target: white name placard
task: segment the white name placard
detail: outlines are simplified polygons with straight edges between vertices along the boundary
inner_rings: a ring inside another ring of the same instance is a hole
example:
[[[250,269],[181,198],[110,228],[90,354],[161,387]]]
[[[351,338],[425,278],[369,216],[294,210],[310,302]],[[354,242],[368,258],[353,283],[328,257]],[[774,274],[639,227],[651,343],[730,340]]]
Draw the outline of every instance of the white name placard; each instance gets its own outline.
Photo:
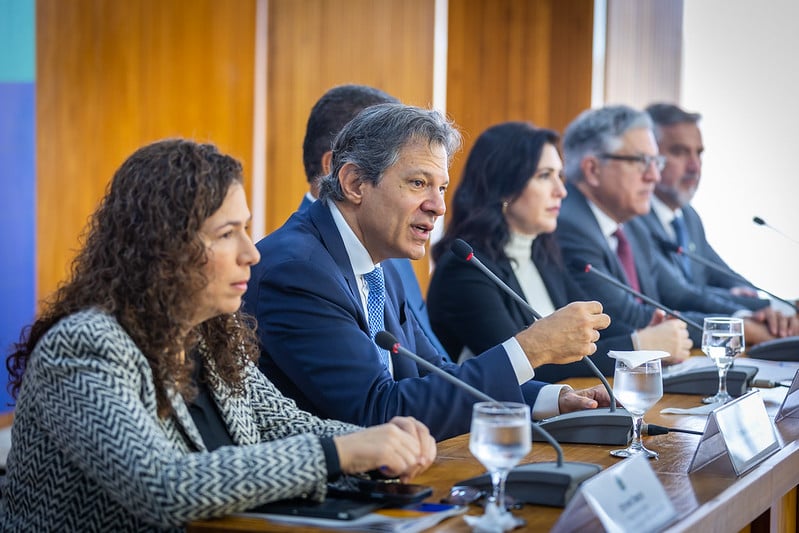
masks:
[[[710,413],[702,436],[688,471],[693,472],[717,460],[723,460],[732,467],[738,476],[749,470],[780,449],[780,444],[773,424],[768,416],[760,391],[754,390],[726,404],[720,406]]]
[[[785,398],[783,400],[775,418],[775,422],[779,422],[786,418],[799,418],[799,394],[796,393],[799,391],[799,371],[797,371],[793,378],[793,379]]]
[[[649,463],[649,459],[642,455],[637,455],[623,461],[599,473],[582,483],[579,494],[573,499],[584,498],[607,532],[611,533],[660,531],[676,518],[676,511],[668,496]]]

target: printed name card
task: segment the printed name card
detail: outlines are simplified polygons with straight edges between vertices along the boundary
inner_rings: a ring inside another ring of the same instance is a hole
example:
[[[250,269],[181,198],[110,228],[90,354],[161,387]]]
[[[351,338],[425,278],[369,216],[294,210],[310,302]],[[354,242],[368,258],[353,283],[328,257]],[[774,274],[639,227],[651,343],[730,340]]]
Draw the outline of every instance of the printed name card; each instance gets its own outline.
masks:
[[[611,533],[659,531],[676,519],[676,510],[645,456],[637,455],[623,461],[595,475],[581,484],[579,493],[574,497],[562,514],[561,519],[568,515],[586,514],[579,512],[586,502],[607,532]],[[563,523],[559,520],[552,532],[574,530],[575,523]]]
[[[784,398],[775,418],[775,422],[779,422],[786,418],[799,418],[799,394],[796,392],[799,391],[799,369],[795,374],[785,398]]]
[[[759,391],[755,390],[715,409],[709,416],[702,436],[689,468],[689,472],[694,472],[717,460],[723,461],[727,466],[731,465],[738,477],[780,449],[780,444],[774,427],[766,411],[765,405]]]

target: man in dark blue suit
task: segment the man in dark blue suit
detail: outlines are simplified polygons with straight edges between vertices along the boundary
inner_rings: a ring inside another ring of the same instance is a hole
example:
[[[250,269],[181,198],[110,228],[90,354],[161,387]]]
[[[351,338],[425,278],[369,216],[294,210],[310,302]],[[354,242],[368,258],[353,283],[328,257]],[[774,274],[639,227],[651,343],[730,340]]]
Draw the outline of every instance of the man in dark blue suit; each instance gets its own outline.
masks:
[[[308,119],[303,145],[303,163],[309,188],[299,207],[300,211],[306,209],[318,198],[321,178],[330,172],[331,147],[335,136],[341,128],[365,108],[377,104],[399,102],[396,98],[378,89],[369,86],[349,84],[333,87],[323,94],[313,107]],[[398,273],[407,299],[409,311],[413,314],[427,338],[440,354],[447,356],[446,352],[434,333],[430,324],[425,301],[411,263],[407,258],[396,258],[390,260],[392,266]]]
[[[681,312],[685,317],[701,324],[707,314],[734,314],[743,308],[727,299],[703,291],[687,283],[672,271],[672,266],[657,255],[650,233],[639,218],[649,212],[651,196],[665,162],[658,152],[649,115],[626,106],[608,106],[582,113],[565,130],[563,145],[568,196],[562,204],[556,235],[567,263],[584,265],[588,263],[647,296]],[[655,308],[596,275],[588,273],[575,273],[575,278],[589,296],[600,301],[612,318],[639,328],[647,325],[652,319]],[[695,345],[701,343],[701,332],[689,327],[689,333]]]
[[[783,336],[799,333],[792,330],[797,319],[784,316],[770,307],[768,300],[760,299],[753,285],[727,265],[706,239],[704,227],[700,215],[689,205],[697,190],[701,176],[704,145],[698,123],[702,116],[697,113],[689,113],[674,104],[658,103],[647,107],[646,111],[653,121],[655,138],[660,152],[666,159],[660,182],[655,187],[651,212],[641,219],[655,237],[672,242],[720,267],[720,269],[712,269],[685,256],[679,256],[662,248],[656,249],[665,261],[672,263],[677,275],[708,292],[717,293],[755,312],[752,317],[761,322],[765,321],[772,335]],[[747,330],[747,342],[751,344],[754,340]]]
[[[435,374],[428,374],[402,356],[384,353],[373,341],[377,320],[408,349],[499,400],[530,403],[536,418],[608,404],[609,398],[601,386],[581,391],[532,381],[535,365],[571,362],[595,351],[599,333],[610,321],[597,302],[581,302],[570,305],[460,366],[446,362],[428,341],[408,307],[405,292],[393,267],[380,268],[386,258],[422,258],[436,219],[445,213],[444,193],[449,182],[448,163],[461,142],[458,133],[440,113],[399,104],[383,104],[367,108],[341,130],[333,145],[330,174],[321,182],[320,199],[304,211],[295,213],[285,225],[257,243],[262,259],[252,270],[253,279],[245,296],[245,308],[257,317],[262,345],[261,368],[279,388],[304,408],[320,415],[369,426],[401,414],[415,417],[427,425],[437,440],[468,432],[474,398]],[[383,271],[384,288],[372,278]],[[372,296],[385,298],[381,306],[373,305]]]

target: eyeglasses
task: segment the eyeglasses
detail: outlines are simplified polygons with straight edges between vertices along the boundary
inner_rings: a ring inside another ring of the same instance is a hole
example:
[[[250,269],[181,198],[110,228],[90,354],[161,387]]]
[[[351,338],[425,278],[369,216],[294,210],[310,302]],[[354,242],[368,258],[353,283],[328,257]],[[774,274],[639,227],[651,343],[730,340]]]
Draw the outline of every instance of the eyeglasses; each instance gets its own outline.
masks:
[[[605,159],[633,162],[638,164],[641,172],[646,172],[653,162],[658,171],[662,171],[665,166],[666,162],[665,156],[659,155],[654,156],[650,155],[636,155],[638,156],[615,154],[601,153],[598,157]]]

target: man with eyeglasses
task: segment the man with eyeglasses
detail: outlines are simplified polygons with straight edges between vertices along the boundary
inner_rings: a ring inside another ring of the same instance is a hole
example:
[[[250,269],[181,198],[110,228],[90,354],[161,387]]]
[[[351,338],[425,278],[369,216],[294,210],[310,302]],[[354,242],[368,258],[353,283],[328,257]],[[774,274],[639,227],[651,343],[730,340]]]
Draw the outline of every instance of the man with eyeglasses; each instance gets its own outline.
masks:
[[[656,239],[668,241],[719,266],[722,270],[709,268],[685,256],[680,256],[659,246],[655,251],[667,262],[672,264],[676,275],[708,292],[719,294],[753,311],[753,319],[767,324],[769,334],[777,336],[785,336],[799,333],[795,331],[797,319],[794,313],[785,316],[771,308],[768,300],[760,299],[752,284],[729,267],[707,241],[703,224],[699,214],[689,205],[697,190],[701,175],[704,146],[699,126],[700,114],[687,112],[678,106],[667,103],[656,103],[645,108],[654,125],[654,133],[660,152],[666,157],[666,164],[661,173],[661,181],[656,185],[652,201],[652,210],[642,220]],[[747,331],[747,342],[753,344],[755,331]]]
[[[652,128],[652,121],[646,113],[626,106],[608,106],[583,112],[567,127],[563,139],[564,165],[568,194],[562,204],[556,236],[574,278],[584,289],[589,297],[599,300],[611,318],[639,329],[663,319],[661,312],[599,276],[584,271],[587,263],[649,297],[679,311],[687,318],[701,323],[706,314],[733,314],[741,309],[740,305],[719,296],[705,294],[674,276],[670,266],[658,258],[648,230],[639,218],[650,211],[652,193],[661,179],[660,172],[665,166],[665,158],[659,154]],[[689,335],[696,346],[701,343],[701,332],[689,327]]]

